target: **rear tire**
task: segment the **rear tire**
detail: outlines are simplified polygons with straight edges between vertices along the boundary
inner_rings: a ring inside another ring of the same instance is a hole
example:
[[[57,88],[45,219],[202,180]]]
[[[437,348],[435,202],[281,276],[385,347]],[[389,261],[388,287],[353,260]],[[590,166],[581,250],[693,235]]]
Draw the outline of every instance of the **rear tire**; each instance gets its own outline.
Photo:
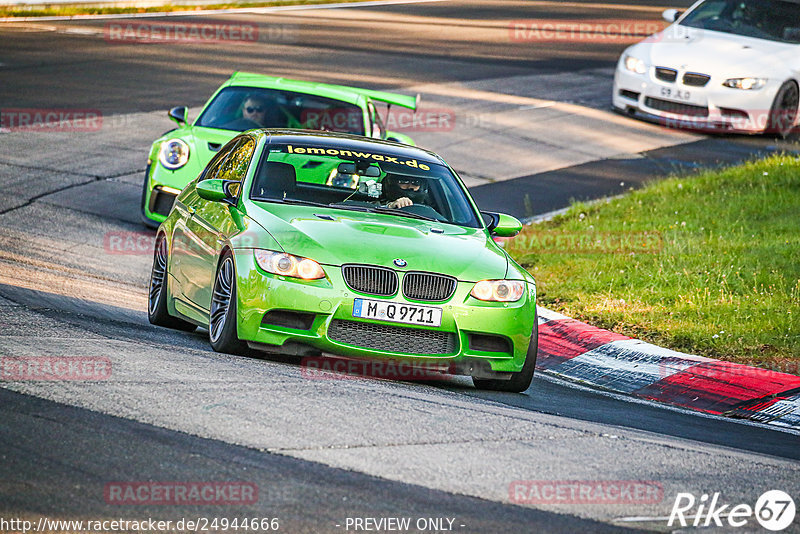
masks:
[[[535,369],[538,350],[538,313],[534,317],[534,325],[529,346],[524,364],[521,371],[512,373],[511,380],[491,379],[483,379],[472,377],[473,384],[476,388],[485,390],[509,392],[521,393],[525,391],[529,388],[533,378]]]
[[[209,319],[209,340],[213,349],[218,352],[233,354],[244,354],[247,350],[247,345],[238,338],[237,327],[237,305],[236,278],[233,257],[230,252],[226,252],[219,265],[215,279]]]
[[[148,310],[148,318],[150,323],[159,326],[190,332],[196,329],[196,325],[170,315],[167,308],[167,285],[168,275],[167,271],[168,259],[166,237],[161,233],[157,238],[154,253],[154,258],[149,287]]]
[[[781,87],[776,95],[770,111],[767,133],[785,139],[792,133],[798,114],[798,109],[800,106],[800,90],[796,82],[792,81],[787,81]]]

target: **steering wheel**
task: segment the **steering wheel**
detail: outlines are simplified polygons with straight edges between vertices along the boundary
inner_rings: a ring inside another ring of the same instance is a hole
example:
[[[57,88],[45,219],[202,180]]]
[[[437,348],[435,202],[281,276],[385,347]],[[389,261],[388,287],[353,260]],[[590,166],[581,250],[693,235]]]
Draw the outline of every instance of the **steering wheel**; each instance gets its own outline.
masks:
[[[448,220],[436,210],[428,205],[422,204],[413,204],[398,209],[426,217],[438,220],[439,221],[445,222]]]

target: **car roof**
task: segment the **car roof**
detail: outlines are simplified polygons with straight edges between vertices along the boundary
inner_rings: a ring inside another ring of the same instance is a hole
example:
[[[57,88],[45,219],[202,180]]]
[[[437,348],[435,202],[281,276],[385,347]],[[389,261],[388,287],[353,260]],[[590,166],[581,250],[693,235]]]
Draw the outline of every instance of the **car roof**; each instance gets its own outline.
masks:
[[[244,72],[235,72],[224,86],[265,88],[291,91],[327,97],[354,104],[360,104],[361,99],[368,98],[416,110],[418,98],[399,94],[318,82],[304,81]]]
[[[375,152],[417,160],[423,162],[446,165],[442,158],[433,152],[420,148],[394,142],[368,138],[344,133],[286,129],[263,129],[250,131],[247,133],[268,137],[267,143],[288,144],[299,144],[305,146],[312,144],[318,147],[332,148],[365,152]]]

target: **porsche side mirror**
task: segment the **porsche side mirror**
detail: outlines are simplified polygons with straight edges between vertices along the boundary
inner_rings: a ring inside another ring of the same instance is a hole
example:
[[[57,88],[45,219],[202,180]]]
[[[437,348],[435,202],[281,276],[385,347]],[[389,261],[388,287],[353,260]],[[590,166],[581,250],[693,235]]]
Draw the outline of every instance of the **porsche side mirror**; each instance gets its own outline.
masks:
[[[662,18],[666,21],[670,23],[674,22],[681,16],[682,12],[676,9],[668,9],[662,12]]]
[[[187,123],[188,112],[188,108],[184,106],[180,106],[178,107],[174,107],[168,111],[168,115],[171,119],[175,121],[179,125]]]
[[[486,219],[487,228],[491,235],[499,237],[514,237],[522,230],[522,224],[519,220],[512,216],[504,214],[491,212],[480,212]]]
[[[230,198],[226,190],[224,180],[220,179],[208,179],[199,182],[196,187],[197,194],[202,198],[209,201],[224,201]]]

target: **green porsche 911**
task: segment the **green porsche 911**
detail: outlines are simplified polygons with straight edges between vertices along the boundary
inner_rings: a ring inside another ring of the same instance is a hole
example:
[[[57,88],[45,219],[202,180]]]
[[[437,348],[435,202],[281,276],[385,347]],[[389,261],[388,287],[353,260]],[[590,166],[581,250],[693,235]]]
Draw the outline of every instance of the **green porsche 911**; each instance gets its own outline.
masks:
[[[471,375],[477,388],[522,392],[531,384],[537,353],[537,324],[535,280],[492,240],[494,236],[513,236],[522,229],[518,220],[504,214],[480,213],[457,174],[440,158],[431,152],[403,144],[338,133],[261,129],[242,133],[222,147],[202,173],[182,190],[157,234],[149,293],[149,320],[153,324],[186,330],[208,327],[211,346],[217,351],[235,353],[249,348],[294,355],[329,354],[348,358],[444,364],[450,373]]]
[[[416,110],[419,98],[410,96],[345,86],[295,80],[242,72],[236,72],[214,93],[193,123],[189,123],[187,107],[176,107],[169,111],[169,116],[179,127],[164,134],[153,142],[147,161],[141,199],[142,220],[148,226],[156,228],[169,212],[176,196],[185,185],[198,176],[219,148],[242,131],[257,128],[298,128],[348,133],[396,141],[413,145],[413,140],[405,134],[388,131],[375,104],[388,105],[384,117],[388,118],[393,105]]]

